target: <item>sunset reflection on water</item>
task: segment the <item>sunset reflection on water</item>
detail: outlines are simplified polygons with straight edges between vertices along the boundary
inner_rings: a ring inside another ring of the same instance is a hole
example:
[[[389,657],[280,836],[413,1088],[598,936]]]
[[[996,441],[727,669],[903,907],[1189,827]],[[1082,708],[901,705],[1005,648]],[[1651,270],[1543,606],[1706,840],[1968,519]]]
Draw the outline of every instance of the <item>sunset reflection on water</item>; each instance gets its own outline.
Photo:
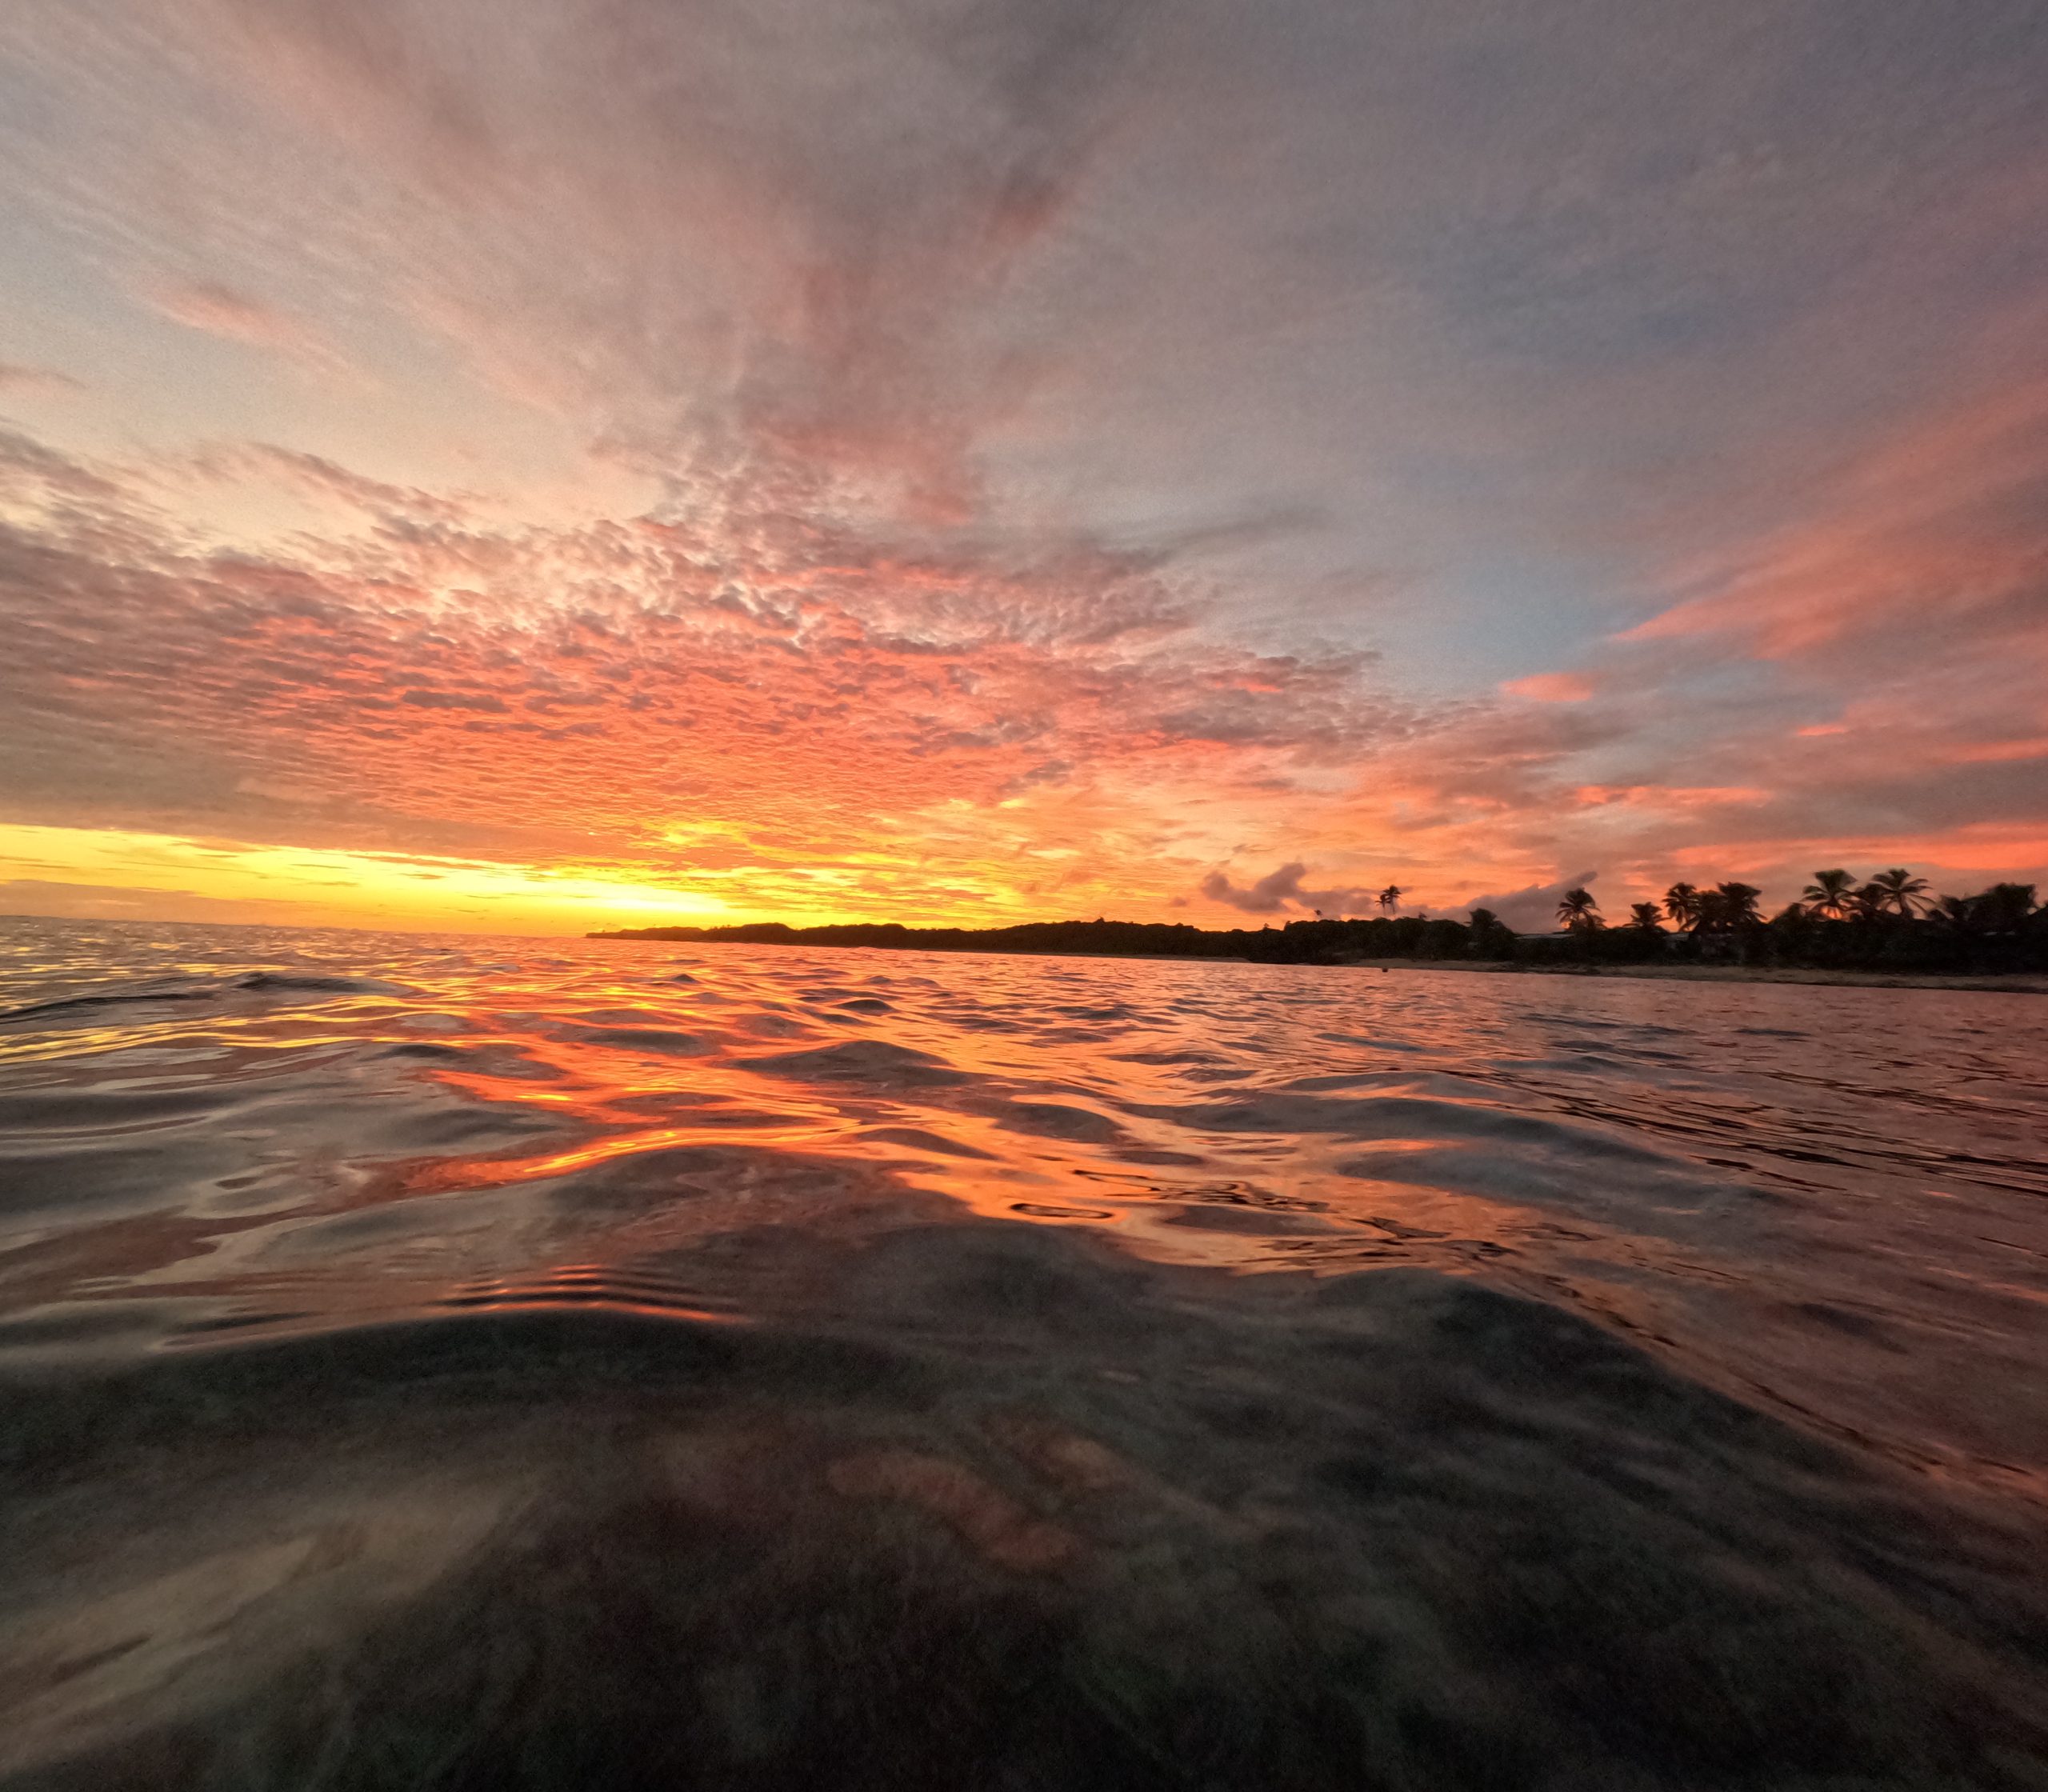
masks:
[[[292,1517],[262,1519],[330,1540],[334,1498],[365,1513],[449,1506],[447,1523],[359,1518],[396,1554],[354,1594],[404,1637],[384,1654],[446,1653],[442,1625],[524,1633],[538,1619],[507,1615],[526,1552],[635,1536],[646,1502],[679,1503],[648,1538],[782,1514],[774,1544],[705,1558],[704,1585],[772,1555],[791,1586],[831,1560],[910,1548],[890,1514],[922,1514],[914,1550],[967,1550],[946,1600],[1010,1599],[975,1576],[1022,1576],[1055,1601],[1030,1620],[1082,1626],[1062,1649],[1114,1645],[1077,1614],[1121,1593],[1170,1630],[1176,1600],[1290,1649],[1375,1599],[1475,1600],[1479,1630],[1441,1644],[1538,1718],[1550,1682],[1511,1664],[1519,1576],[1490,1551],[1580,1558],[1595,1526],[1634,1564],[1574,1632],[1558,1674],[1607,1674],[1646,1646],[1629,1639],[1648,1586],[1779,1552],[1748,1623],[1806,1636],[1813,1589],[1870,1572],[1878,1535],[1904,1578],[1814,1647],[1874,1686],[1852,1638],[1883,1628],[1890,1600],[1932,1599],[1900,1660],[1996,1588],[1986,1638],[2048,1606],[2020,1564],[2048,1516],[2048,1009],[2024,995],[674,946],[624,942],[476,942],[253,930],[0,922],[0,1368],[23,1404],[19,1521],[53,1535],[149,1538],[142,1562],[182,1559],[232,1515],[306,1489]],[[81,1670],[82,1691],[49,1693],[38,1637],[115,1647],[138,1592],[88,1605],[23,1557],[22,1609],[43,1615],[0,1637],[0,1710],[14,1710],[29,1762],[197,1722],[187,1658],[280,1725],[331,1721],[278,1687],[241,1620],[193,1642],[197,1582],[164,1582],[154,1678]],[[547,1625],[607,1624],[646,1580],[643,1544],[563,1585]],[[262,1568],[251,1610],[312,1600],[336,1635],[357,1635],[342,1593],[288,1592],[302,1568]],[[1946,1717],[1901,1742],[1902,1760],[1953,1765]],[[73,1558],[126,1561],[141,1544],[67,1542]],[[1725,1646],[1706,1624],[1674,1686]],[[1139,1566],[1169,1538],[1182,1565],[1166,1581]],[[1250,1698],[1284,1656],[1233,1669]],[[338,1464],[370,1478],[345,1498],[326,1490]]]
[[[1872,1346],[1846,1314],[1922,1332],[1915,1354],[1961,1329],[1972,1350],[2022,1338],[2041,1258],[1983,1234],[2034,1226],[2048,1119],[2036,1003],[1996,994],[1636,983],[1245,966],[669,946],[627,942],[478,942],[205,929],[113,929],[10,923],[9,1022],[0,1040],[15,1174],[76,1193],[26,1284],[41,1299],[148,1304],[166,1339],[226,1325],[306,1327],[506,1297],[574,1277],[579,1300],[639,1306],[635,1290],[695,1288],[710,1311],[734,1302],[689,1261],[702,1242],[743,1230],[924,1224],[949,1207],[992,1221],[1085,1229],[1145,1259],[1242,1272],[1410,1265],[1488,1275],[1669,1344],[1678,1330],[1722,1372],[1770,1387]],[[1930,1430],[1950,1429],[1952,1402],[1929,1398]],[[1885,1365],[1887,1409],[1902,1371]]]

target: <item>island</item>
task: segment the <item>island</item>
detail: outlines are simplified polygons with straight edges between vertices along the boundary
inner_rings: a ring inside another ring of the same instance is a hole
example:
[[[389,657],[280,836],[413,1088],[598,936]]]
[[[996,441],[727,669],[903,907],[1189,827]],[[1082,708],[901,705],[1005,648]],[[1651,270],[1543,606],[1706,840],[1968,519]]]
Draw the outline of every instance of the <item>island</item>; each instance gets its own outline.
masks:
[[[1766,919],[1755,887],[1732,880],[1703,889],[1679,882],[1659,902],[1636,902],[1625,923],[1609,926],[1587,890],[1565,892],[1555,932],[1516,932],[1483,907],[1462,919],[1414,915],[1302,918],[1257,928],[1204,929],[1190,924],[1075,919],[978,928],[861,922],[800,926],[772,921],[714,926],[670,926],[598,930],[589,938],[738,945],[1210,960],[1302,965],[1430,965],[1436,967],[1705,978],[1741,977],[1811,981],[1981,983],[2018,988],[2048,988],[2048,913],[2028,884],[2000,884],[1971,897],[1931,897],[1924,882],[1898,870],[1858,886],[1843,872],[1819,872],[1802,898]]]

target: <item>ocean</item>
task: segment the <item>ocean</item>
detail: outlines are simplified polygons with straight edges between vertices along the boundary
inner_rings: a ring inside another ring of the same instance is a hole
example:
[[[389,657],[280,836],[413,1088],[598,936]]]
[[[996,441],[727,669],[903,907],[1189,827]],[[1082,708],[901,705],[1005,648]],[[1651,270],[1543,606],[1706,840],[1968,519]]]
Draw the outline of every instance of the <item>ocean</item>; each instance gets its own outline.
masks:
[[[0,1786],[98,1788],[1782,1788],[2048,1787],[2048,1001],[2027,994],[10,920],[0,921]]]

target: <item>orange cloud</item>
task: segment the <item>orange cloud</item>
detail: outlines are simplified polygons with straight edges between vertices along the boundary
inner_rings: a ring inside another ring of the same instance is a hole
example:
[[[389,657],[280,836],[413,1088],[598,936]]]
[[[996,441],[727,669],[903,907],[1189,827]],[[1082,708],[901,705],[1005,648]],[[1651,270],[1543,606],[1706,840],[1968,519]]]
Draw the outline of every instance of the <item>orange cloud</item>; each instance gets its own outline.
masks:
[[[747,515],[502,532],[326,466],[294,470],[358,502],[373,523],[366,534],[294,540],[288,562],[245,550],[196,551],[110,474],[74,469],[66,502],[0,547],[19,650],[0,671],[10,754],[23,771],[6,805],[14,821],[191,834],[346,852],[389,850],[538,866],[613,888],[669,888],[739,911],[974,919],[1116,903],[1161,913],[1192,885],[1271,785],[1354,760],[1415,719],[1367,685],[1360,655],[1262,655],[1203,639],[1146,559],[1075,547],[1030,562],[914,551],[819,530],[778,540]]]

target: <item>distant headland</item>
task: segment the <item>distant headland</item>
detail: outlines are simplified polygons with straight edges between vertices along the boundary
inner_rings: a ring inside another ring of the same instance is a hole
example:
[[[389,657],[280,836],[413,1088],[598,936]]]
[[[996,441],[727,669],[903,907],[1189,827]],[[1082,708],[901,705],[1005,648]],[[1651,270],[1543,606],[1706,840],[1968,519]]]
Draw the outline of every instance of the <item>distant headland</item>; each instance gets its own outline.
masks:
[[[1706,888],[1677,883],[1661,903],[1637,902],[1623,924],[1609,925],[1588,890],[1567,890],[1558,908],[1558,932],[1518,934],[1482,907],[1463,920],[1413,915],[1303,918],[1254,929],[1205,930],[1190,924],[1070,920],[978,929],[853,922],[799,926],[770,921],[722,926],[672,926],[596,931],[588,937],[685,942],[1056,955],[1086,955],[1323,965],[1412,962],[1441,966],[1694,976],[1807,974],[1844,981],[2048,975],[2048,914],[2030,885],[2000,884],[1971,897],[1932,897],[1924,881],[1898,870],[1860,884],[1841,870],[1818,872],[1802,898],[1766,919],[1754,887],[1734,881]]]

